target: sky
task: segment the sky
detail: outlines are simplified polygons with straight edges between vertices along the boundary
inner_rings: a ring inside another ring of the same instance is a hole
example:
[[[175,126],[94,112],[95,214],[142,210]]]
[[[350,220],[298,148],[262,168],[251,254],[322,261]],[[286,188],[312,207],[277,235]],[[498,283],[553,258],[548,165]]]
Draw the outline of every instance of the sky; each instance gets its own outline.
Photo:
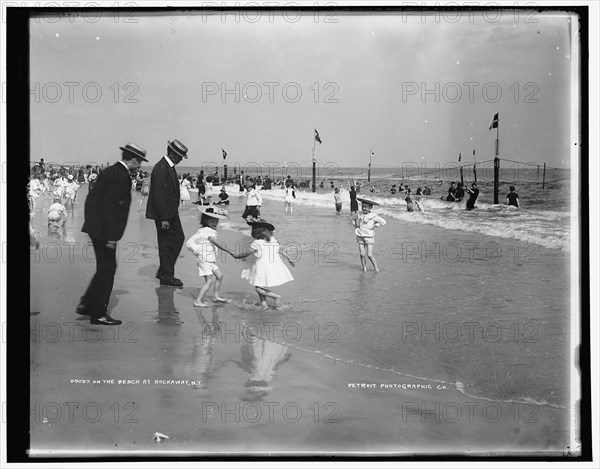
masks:
[[[459,17],[448,10],[447,15],[357,12],[314,15],[312,11],[277,13],[265,11],[204,14],[183,11],[151,14],[133,12],[131,17],[104,10],[100,16],[74,17],[45,16],[31,20],[30,41],[31,159],[62,163],[113,162],[120,157],[118,147],[130,141],[146,149],[151,164],[164,155],[168,140],[179,139],[190,149],[186,166],[199,166],[211,162],[222,162],[222,148],[227,152],[227,164],[310,165],[314,145],[318,164],[333,162],[340,166],[365,166],[374,152],[373,165],[396,167],[410,163],[428,167],[456,163],[460,152],[464,161],[486,161],[493,158],[496,129],[489,130],[494,114],[499,113],[500,158],[569,168],[572,146],[579,144],[571,122],[572,92],[576,84],[577,38],[578,18],[557,12],[470,12],[464,9]],[[315,143],[314,129],[318,131],[323,144]]]

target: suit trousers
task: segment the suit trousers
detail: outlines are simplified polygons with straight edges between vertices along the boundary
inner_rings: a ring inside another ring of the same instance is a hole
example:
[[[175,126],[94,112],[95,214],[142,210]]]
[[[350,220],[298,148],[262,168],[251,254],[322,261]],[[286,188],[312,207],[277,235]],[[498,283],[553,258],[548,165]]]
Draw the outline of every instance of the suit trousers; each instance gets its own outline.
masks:
[[[97,238],[91,238],[96,258],[96,272],[85,294],[80,302],[90,308],[90,316],[97,319],[107,313],[107,308],[113,288],[115,275],[117,266],[116,257],[116,250],[106,246],[106,240],[102,240]]]
[[[185,239],[179,215],[168,220],[170,225],[169,229],[162,229],[162,221],[155,220],[157,232],[159,257],[160,264],[156,276],[158,279],[167,280],[174,278],[175,270],[175,264],[183,245]]]

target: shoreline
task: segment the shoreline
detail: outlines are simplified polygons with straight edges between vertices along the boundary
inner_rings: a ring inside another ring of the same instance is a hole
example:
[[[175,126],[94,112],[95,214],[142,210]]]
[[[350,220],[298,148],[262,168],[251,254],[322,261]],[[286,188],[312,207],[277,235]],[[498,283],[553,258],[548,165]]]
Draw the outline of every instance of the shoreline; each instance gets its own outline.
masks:
[[[494,262],[476,257],[455,262],[407,256],[404,263],[399,247],[415,246],[426,238],[432,242],[492,242],[486,237],[434,227],[413,230],[393,219],[377,233],[376,252],[382,273],[361,273],[354,236],[347,215],[296,205],[292,216],[283,215],[283,206],[267,199],[262,214],[276,225],[279,243],[299,246],[302,258],[292,272],[296,280],[279,288],[287,308],[282,312],[255,309],[256,293],[240,276],[241,264],[228,258],[220,264],[225,275],[224,292],[234,303],[194,309],[192,301],[200,286],[193,256],[183,247],[176,270],[185,288],[160,287],[154,277],[157,261],[155,227],[137,210],[139,198],[134,195],[127,229],[121,242],[115,286],[109,307],[124,325],[100,331],[101,339],[93,341],[98,329],[72,312],[90,279],[95,265],[84,257],[85,235],[80,231],[83,203],[81,197],[63,240],[42,239],[38,263],[31,254],[32,310],[41,313],[31,317],[31,406],[40,405],[40,422],[32,422],[32,448],[58,455],[77,445],[93,452],[174,451],[180,454],[206,447],[201,454],[238,453],[298,454],[302,452],[407,454],[436,451],[464,454],[473,445],[480,451],[559,452],[572,440],[567,427],[569,409],[534,405],[535,399],[503,400],[504,391],[473,398],[491,379],[486,355],[490,344],[474,333],[474,341],[439,342],[408,333],[406,325],[424,323],[431,331],[436,322],[492,321],[503,326],[528,318],[505,308],[504,299],[487,298],[482,308],[455,298],[456,279],[445,276],[460,264],[483,274],[490,268],[516,271],[516,276],[545,276],[549,265],[561,266],[568,255],[540,248],[537,264],[523,263],[521,267],[505,256]],[[524,348],[546,353],[546,342],[527,344],[504,337],[494,344],[499,385],[507,386],[504,362],[527,361],[541,372],[566,361],[566,357],[538,363]],[[230,228],[219,229],[219,241],[234,244],[249,240],[241,215],[240,199],[233,198],[230,208]],[[133,385],[69,383],[71,379],[183,379],[199,381],[207,386],[137,384]],[[351,383],[426,384],[434,389],[366,389],[349,387]],[[180,215],[187,240],[198,225],[195,207],[189,207]],[[489,295],[485,277],[464,297]],[[104,417],[96,424],[85,420],[79,412],[88,403],[88,420],[99,407]],[[57,422],[42,421],[57,409],[48,403],[56,403],[63,413]],[[457,390],[453,364],[456,360],[465,387]],[[156,430],[171,437],[157,444],[151,437]],[[544,320],[532,318],[540,323],[539,338],[549,337]],[[434,313],[439,298],[453,306]],[[79,402],[70,423],[68,402]],[[64,255],[51,263],[51,254],[60,246]],[[515,385],[527,396],[526,382],[518,380]],[[535,378],[531,385],[547,386],[545,379]],[[293,410],[299,408],[303,414],[296,422]],[[525,288],[510,294],[521,299]],[[414,287],[398,290],[408,280]],[[426,378],[412,378],[419,369]],[[44,218],[36,213],[35,227]],[[384,247],[396,247],[387,256]],[[287,404],[288,415],[278,412]],[[59,329],[62,337],[53,342]]]

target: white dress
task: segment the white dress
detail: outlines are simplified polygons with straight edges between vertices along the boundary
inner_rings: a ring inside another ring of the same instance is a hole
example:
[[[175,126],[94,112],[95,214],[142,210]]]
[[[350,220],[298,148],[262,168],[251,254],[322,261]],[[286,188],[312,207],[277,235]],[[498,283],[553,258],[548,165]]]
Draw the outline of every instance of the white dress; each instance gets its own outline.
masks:
[[[180,193],[181,199],[182,201],[186,201],[190,200],[190,195],[188,190],[191,186],[191,183],[186,179],[185,179],[181,182],[180,187]]]
[[[293,202],[294,194],[293,196],[294,190],[294,189],[290,187],[288,187],[286,188],[285,197],[285,203],[290,204],[294,203]]]
[[[278,251],[280,246],[273,236],[269,242],[263,239],[255,240],[249,247],[254,251],[254,255],[249,257],[254,259],[251,268],[243,270],[241,277],[247,279],[251,285],[262,287],[273,287],[281,285],[293,280],[293,278],[289,270],[282,260]]]

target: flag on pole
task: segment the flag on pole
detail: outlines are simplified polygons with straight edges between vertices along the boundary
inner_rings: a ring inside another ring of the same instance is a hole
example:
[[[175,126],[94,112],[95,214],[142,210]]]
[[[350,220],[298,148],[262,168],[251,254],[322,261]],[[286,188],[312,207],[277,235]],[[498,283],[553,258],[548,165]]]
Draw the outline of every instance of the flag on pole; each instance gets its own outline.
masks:
[[[492,128],[496,128],[498,127],[499,119],[499,113],[496,113],[494,116],[493,121],[489,128],[489,130],[492,130]]]
[[[321,144],[322,142],[319,135],[318,131],[315,129],[314,128],[315,134],[315,140],[319,143]]]
[[[227,153],[223,148],[222,151],[223,159],[226,159],[227,155]]]

